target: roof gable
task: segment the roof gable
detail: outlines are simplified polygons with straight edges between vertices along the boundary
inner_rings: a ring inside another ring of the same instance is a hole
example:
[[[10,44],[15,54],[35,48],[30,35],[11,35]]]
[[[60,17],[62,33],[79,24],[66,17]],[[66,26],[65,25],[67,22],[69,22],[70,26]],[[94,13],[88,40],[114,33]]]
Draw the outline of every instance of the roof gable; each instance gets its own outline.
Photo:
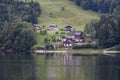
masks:
[[[72,31],[71,30],[70,35],[82,35],[84,33],[81,31]]]
[[[64,28],[72,28],[72,26],[67,26]]]

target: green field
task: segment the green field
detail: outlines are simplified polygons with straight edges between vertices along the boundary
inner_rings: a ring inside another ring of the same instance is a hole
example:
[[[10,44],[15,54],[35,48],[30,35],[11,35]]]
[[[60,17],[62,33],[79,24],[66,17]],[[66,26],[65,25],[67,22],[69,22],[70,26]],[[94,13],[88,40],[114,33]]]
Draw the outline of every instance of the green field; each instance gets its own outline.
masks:
[[[74,28],[78,30],[82,30],[84,29],[84,25],[89,22],[90,22],[91,19],[97,19],[99,18],[97,13],[91,11],[87,11],[83,10],[78,6],[76,6],[73,2],[66,0],[34,0],[37,1],[40,3],[41,7],[42,13],[38,20],[39,20],[40,25],[43,26],[43,25],[47,27],[50,25],[48,24],[57,24],[59,28],[63,28],[64,26],[69,25],[73,26]],[[64,10],[62,10],[62,7],[64,7]]]
[[[34,0],[37,1],[40,3],[41,7],[42,13],[38,19],[40,25],[42,26],[44,25],[46,30],[46,27],[47,29],[49,25],[52,24],[57,24],[59,28],[59,31],[57,32],[61,33],[60,29],[61,29],[68,25],[71,25],[74,29],[83,31],[84,29],[85,24],[89,23],[92,19],[99,19],[99,18],[98,14],[92,11],[86,11],[82,9],[78,6],[76,6],[73,2],[66,0]],[[56,35],[54,31],[47,31],[47,34],[45,35],[41,35],[40,33],[36,33],[37,35],[37,44],[43,45],[46,44],[44,41],[45,38],[50,38],[51,40],[51,37],[55,36],[57,38],[61,36],[60,34]],[[54,42],[49,42],[52,43]]]

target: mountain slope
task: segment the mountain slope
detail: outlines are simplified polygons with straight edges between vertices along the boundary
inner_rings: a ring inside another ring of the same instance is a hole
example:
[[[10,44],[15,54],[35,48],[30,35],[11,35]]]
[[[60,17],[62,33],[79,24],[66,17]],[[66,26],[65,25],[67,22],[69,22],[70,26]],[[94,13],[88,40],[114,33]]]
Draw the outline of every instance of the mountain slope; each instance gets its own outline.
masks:
[[[98,19],[98,17],[97,13],[91,11],[87,11],[83,10],[79,7],[74,4],[73,2],[66,0],[35,0],[38,1],[40,3],[42,11],[42,13],[39,19],[39,24],[40,22],[41,26],[45,25],[44,26],[48,27],[49,24],[57,24],[59,28],[60,27],[61,28],[67,25],[71,25],[72,26],[76,29],[83,30],[84,26],[84,24],[88,23],[91,19]]]

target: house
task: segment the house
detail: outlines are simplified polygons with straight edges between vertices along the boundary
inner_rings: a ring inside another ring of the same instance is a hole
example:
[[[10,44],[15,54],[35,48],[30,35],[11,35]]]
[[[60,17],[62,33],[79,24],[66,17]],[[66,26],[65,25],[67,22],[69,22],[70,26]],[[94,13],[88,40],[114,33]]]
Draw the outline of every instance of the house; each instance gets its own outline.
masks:
[[[59,42],[63,42],[67,40],[64,36],[62,38],[58,38],[57,41]]]
[[[73,31],[73,30],[72,26],[66,26],[64,29],[64,30],[69,31]]]
[[[83,32],[81,31],[70,31],[69,35],[71,36],[75,36],[76,39],[82,39]]]
[[[84,36],[89,37],[91,36],[91,34],[87,34]]]
[[[63,46],[66,47],[72,47],[73,45],[73,41],[71,40],[65,40],[67,41],[63,42]]]
[[[40,30],[40,25],[38,24],[33,24],[34,29],[39,30]]]
[[[76,42],[80,42],[80,43],[84,42],[84,39],[81,38],[81,39],[76,38],[75,40]]]
[[[62,38],[58,38],[58,40],[64,42],[68,40],[73,40],[74,38],[74,36],[63,36]]]
[[[73,40],[74,38],[74,36],[66,36],[64,37],[68,40]]]
[[[59,30],[58,29],[57,25],[55,24],[50,24],[48,30],[55,31]]]

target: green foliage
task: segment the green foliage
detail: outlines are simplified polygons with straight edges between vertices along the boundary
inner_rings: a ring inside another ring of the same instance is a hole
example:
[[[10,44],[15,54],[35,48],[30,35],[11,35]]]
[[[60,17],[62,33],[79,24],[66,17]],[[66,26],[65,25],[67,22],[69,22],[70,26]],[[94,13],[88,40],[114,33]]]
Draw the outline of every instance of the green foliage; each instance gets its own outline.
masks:
[[[85,38],[85,42],[90,43],[92,43],[93,40],[90,38]]]
[[[85,34],[90,34],[91,39],[95,39],[96,33],[95,26],[97,22],[97,20],[90,20],[92,21],[88,24],[86,24],[84,31]]]
[[[61,11],[65,11],[65,7],[61,7]]]
[[[71,48],[77,50],[82,49],[99,49],[99,46],[96,44],[84,44],[80,45],[76,45],[72,47],[74,48]]]
[[[47,30],[42,30],[41,29],[40,34],[45,35],[47,34]]]
[[[46,44],[46,50],[54,50],[54,47],[53,46],[48,44],[47,46]]]
[[[120,51],[120,44],[118,45],[117,45],[109,49],[110,50],[115,51],[113,50]]]
[[[118,9],[117,13],[115,9],[115,13],[114,11],[113,14],[109,15],[105,15],[101,16],[100,20],[96,23],[95,27],[96,33],[96,38],[100,39],[99,40],[99,44],[102,48],[106,48],[114,46],[118,44],[120,44],[120,12],[119,14],[120,10],[119,12],[120,7],[118,8],[117,6],[117,11]]]
[[[24,22],[20,21],[18,22],[10,24],[12,25],[8,28],[7,26],[3,31],[2,29],[1,35],[2,33],[0,43],[1,43],[0,47],[2,47],[2,49],[9,49],[15,51],[25,51],[30,50],[33,45],[37,43],[36,42],[34,35],[35,37],[33,29],[31,25],[31,24]]]
[[[17,16],[15,17],[20,18],[24,21],[30,22],[35,24],[35,23],[39,22],[37,21],[37,17],[41,14],[41,11],[40,6],[38,2],[25,2],[21,1],[11,0],[8,1],[4,0],[5,1],[1,1],[0,6],[0,21],[5,22],[3,21],[7,21],[11,22],[13,19],[14,21],[13,16]]]
[[[35,37],[34,32],[32,28],[32,26],[31,26],[27,23],[20,22],[22,23],[17,23],[16,30],[14,33],[17,33],[17,35],[14,34],[14,40],[12,44],[12,49],[23,51],[30,50],[33,45],[37,43],[36,42],[34,35]],[[19,29],[19,27],[20,27],[20,28]],[[18,31],[19,31],[19,32],[18,33]]]
[[[76,5],[81,6],[83,9],[88,10],[88,9],[102,13],[108,13],[108,12],[112,13],[113,11],[119,4],[120,3],[119,0],[72,0],[74,1]]]
[[[39,45],[34,45],[32,48],[33,52],[35,50],[40,50],[41,48],[41,46]]]
[[[22,0],[21,1],[17,0],[0,0],[0,50],[6,50],[21,51],[25,51],[30,50],[33,45],[36,44],[35,36],[34,31],[34,30],[31,23],[32,23],[37,23],[37,18],[40,14],[41,12],[39,3],[31,1],[32,2],[26,2],[28,1],[23,2]],[[29,21],[30,23],[28,23]]]

